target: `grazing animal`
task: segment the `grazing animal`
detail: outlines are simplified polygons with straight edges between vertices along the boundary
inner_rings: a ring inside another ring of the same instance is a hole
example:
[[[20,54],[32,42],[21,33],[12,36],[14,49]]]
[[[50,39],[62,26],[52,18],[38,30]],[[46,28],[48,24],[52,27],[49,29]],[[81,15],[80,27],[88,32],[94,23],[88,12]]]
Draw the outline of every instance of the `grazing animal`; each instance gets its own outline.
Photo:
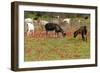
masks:
[[[42,20],[40,21],[41,25],[44,25],[48,23],[48,21],[44,20]]]
[[[54,23],[48,23],[45,25],[46,35],[48,34],[48,31],[55,31],[55,35],[59,36],[57,35],[60,33],[62,33],[63,38],[66,34],[63,30],[58,24]]]
[[[31,36],[34,35],[34,27],[35,29],[33,21],[31,18],[26,18],[25,21],[25,31],[27,35],[27,36]]]
[[[81,34],[82,38],[83,42],[84,41],[86,40],[87,42],[87,27],[85,26],[81,26],[79,29],[74,32],[74,38],[76,38],[78,34]]]
[[[70,24],[70,20],[72,20],[70,18],[66,18],[62,20],[64,21],[62,22],[67,22],[65,23]]]
[[[45,25],[49,22],[45,20],[40,20],[40,22],[42,30],[45,30]]]
[[[49,22],[46,20],[35,18],[34,18],[34,21],[33,21],[35,25],[36,26],[40,26],[40,27],[43,31],[45,27],[45,23],[46,24]]]

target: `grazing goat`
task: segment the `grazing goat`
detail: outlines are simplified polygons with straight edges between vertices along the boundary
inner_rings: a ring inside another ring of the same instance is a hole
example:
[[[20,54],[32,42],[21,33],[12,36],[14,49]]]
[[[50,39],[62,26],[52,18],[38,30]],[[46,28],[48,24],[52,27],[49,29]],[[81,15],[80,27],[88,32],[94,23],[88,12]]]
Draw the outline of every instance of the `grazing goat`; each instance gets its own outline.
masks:
[[[83,42],[84,41],[86,40],[87,42],[87,27],[85,26],[81,26],[79,29],[74,32],[74,38],[76,38],[78,34],[81,34],[82,38]]]
[[[70,18],[66,18],[62,20],[64,21],[62,22],[67,22],[65,23],[70,24],[70,20],[72,20]]]
[[[27,35],[27,36],[31,36],[34,35],[34,27],[35,29],[33,22],[34,21],[30,18],[26,18],[25,21],[25,31]]]
[[[55,31],[55,35],[59,36],[58,35],[60,31],[61,32],[63,37],[67,34],[66,33],[65,34],[63,30],[58,24],[54,23],[48,23],[45,25],[46,35],[48,34],[48,31]]]
[[[49,22],[45,20],[40,20],[40,22],[42,30],[45,30],[45,25]]]

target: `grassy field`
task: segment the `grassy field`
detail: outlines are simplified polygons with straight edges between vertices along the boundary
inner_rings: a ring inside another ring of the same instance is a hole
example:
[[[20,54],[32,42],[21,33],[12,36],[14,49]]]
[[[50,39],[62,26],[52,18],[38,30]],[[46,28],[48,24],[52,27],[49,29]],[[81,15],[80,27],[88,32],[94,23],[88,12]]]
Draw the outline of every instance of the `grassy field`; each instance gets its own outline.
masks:
[[[24,40],[25,38],[24,42],[25,40],[24,46],[25,44],[24,48],[25,46],[25,53],[24,57],[25,55],[24,60],[27,61],[37,61],[52,60],[63,60],[67,59],[65,60],[69,59],[67,60],[72,59],[85,59],[90,57],[90,44],[89,37],[88,35],[88,40],[87,42],[83,42],[80,37],[79,35],[76,39],[71,36],[72,37],[67,36],[63,38],[49,38],[41,37],[43,38],[25,37]]]

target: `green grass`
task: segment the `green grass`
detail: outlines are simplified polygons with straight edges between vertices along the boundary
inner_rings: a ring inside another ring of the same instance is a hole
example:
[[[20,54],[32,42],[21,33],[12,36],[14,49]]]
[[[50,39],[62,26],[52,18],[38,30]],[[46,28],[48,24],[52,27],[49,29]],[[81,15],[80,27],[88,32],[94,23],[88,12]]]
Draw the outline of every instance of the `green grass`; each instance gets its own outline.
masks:
[[[25,44],[24,48],[25,46],[25,51],[24,60],[27,61],[37,61],[52,60],[62,60],[69,59],[67,60],[72,59],[85,59],[90,58],[90,43],[89,38],[87,42],[83,42],[81,39],[77,38],[75,39],[71,37],[59,38],[33,38],[25,37],[25,41],[24,46]]]

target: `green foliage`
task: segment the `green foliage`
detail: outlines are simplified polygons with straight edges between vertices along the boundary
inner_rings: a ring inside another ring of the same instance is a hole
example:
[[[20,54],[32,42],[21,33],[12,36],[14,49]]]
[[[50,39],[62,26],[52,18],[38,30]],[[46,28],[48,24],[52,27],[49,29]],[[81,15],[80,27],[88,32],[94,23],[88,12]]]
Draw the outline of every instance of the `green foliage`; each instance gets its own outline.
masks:
[[[33,12],[29,11],[25,11],[24,16],[24,18],[35,18],[36,16],[36,12],[31,11]]]

